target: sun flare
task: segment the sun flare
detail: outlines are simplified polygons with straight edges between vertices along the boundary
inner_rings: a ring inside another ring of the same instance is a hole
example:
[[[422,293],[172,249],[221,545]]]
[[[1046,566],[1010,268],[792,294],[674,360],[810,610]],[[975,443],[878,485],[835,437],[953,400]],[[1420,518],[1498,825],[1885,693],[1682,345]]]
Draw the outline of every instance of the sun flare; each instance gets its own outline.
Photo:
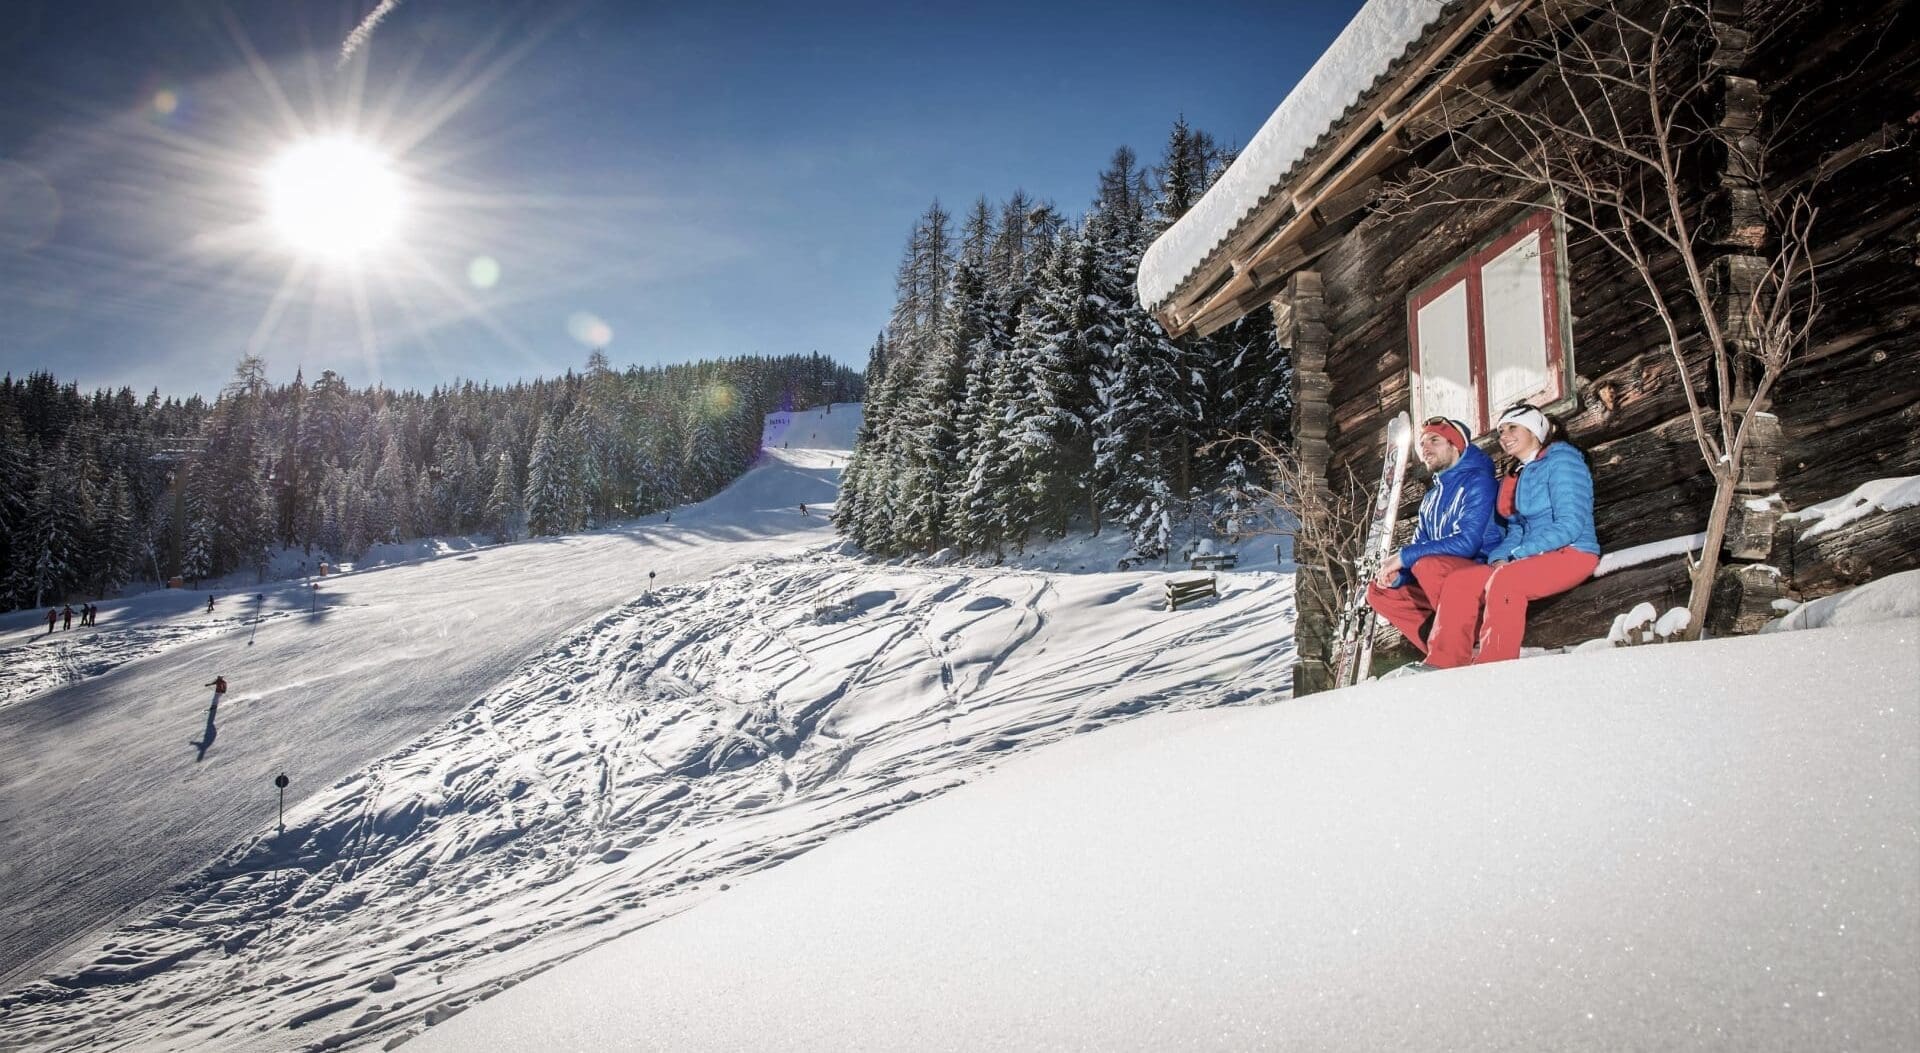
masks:
[[[345,138],[316,138],[297,143],[280,154],[266,171],[267,206],[272,223],[291,247],[303,254],[337,262],[362,257],[391,239],[403,220],[405,200],[404,186],[386,156],[362,144]]]

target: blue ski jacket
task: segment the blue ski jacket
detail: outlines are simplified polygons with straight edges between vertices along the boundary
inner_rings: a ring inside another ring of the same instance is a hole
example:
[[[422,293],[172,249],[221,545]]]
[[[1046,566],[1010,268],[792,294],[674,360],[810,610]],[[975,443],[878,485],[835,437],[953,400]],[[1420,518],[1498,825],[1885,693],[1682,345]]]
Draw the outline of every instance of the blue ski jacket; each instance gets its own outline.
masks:
[[[1484,561],[1488,552],[1502,539],[1502,532],[1494,517],[1498,488],[1491,458],[1476,446],[1469,444],[1452,466],[1438,474],[1421,503],[1417,525],[1410,543],[1399,551],[1403,567],[1393,586],[1397,588],[1408,584],[1411,569],[1419,559],[1432,555],[1446,555]]]
[[[1500,542],[1487,557],[1489,561],[1521,559],[1569,547],[1594,555],[1601,554],[1594,523],[1594,490],[1590,471],[1580,451],[1563,442],[1554,442],[1520,469],[1514,495],[1514,510]]]

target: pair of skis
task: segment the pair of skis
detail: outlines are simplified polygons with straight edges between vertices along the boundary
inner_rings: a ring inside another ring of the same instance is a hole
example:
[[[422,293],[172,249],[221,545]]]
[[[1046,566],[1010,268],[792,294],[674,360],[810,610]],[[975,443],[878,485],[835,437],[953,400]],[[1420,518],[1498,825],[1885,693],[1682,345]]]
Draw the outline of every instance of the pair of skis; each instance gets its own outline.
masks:
[[[1355,575],[1340,617],[1335,641],[1334,688],[1350,686],[1365,676],[1371,662],[1377,615],[1366,602],[1367,588],[1393,548],[1395,522],[1412,445],[1412,425],[1404,410],[1388,422],[1380,481],[1375,491],[1363,547],[1353,566]]]

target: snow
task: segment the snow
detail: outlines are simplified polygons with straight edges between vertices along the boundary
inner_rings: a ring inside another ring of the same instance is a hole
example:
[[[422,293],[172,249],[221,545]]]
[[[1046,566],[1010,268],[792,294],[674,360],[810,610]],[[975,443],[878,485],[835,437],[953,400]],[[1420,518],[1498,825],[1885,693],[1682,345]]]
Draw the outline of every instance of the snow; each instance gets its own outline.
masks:
[[[1920,570],[1911,570],[1890,575],[1863,585],[1802,604],[1789,606],[1784,616],[1769,623],[1762,632],[1778,632],[1816,628],[1872,624],[1892,619],[1920,617]]]
[[[1224,173],[1193,208],[1149,247],[1139,265],[1137,290],[1143,306],[1158,308],[1256,206],[1345,112],[1438,16],[1446,0],[1368,0],[1336,39],[1294,87]]]
[[[1643,601],[1624,614],[1616,617],[1606,638],[1607,642],[1616,645],[1621,645],[1630,642],[1630,633],[1643,630],[1657,620],[1658,613],[1652,604]]]
[[[1920,505],[1920,475],[1876,480],[1863,484],[1847,494],[1785,515],[1782,519],[1812,524],[1805,532],[1805,537],[1815,537],[1838,529],[1879,511],[1889,511]]]
[[[572,960],[428,1030],[410,1050],[476,1049],[1215,1048],[1390,1049],[1913,1049],[1920,1037],[1920,647],[1920,620],[1554,657],[1377,683],[1290,703],[1148,717],[1011,760],[993,775],[742,881],[708,902]]]
[[[299,582],[271,585],[256,638],[235,596],[210,619],[164,591],[109,607],[97,636],[125,640],[115,665],[0,707],[0,1046],[36,1049],[533,1048],[1651,1048],[1702,1042],[1740,1049],[1912,1048],[1920,1039],[1920,644],[1919,609],[1860,598],[1836,627],[1775,636],[1536,658],[1290,700],[1292,577],[1266,570],[1219,573],[1220,598],[1164,613],[1158,571],[1059,573],[1112,568],[1123,538],[1063,540],[1005,566],[864,561],[824,523],[858,416],[845,408],[769,421],[787,439],[727,493],[661,521],[472,551],[328,579],[317,616]],[[8,685],[22,657],[55,648],[19,616],[0,624]],[[203,684],[218,670],[234,685],[210,724]],[[285,834],[275,831],[272,778],[292,776]]]
[[[1604,552],[1593,574],[1596,578],[1624,569],[1669,558],[1676,555],[1687,555],[1704,547],[1706,535],[1704,531],[1694,534],[1672,538],[1614,551]]]
[[[646,591],[651,570],[662,588],[693,581],[757,558],[802,552],[833,537],[824,515],[801,516],[802,500],[828,510],[860,415],[843,405],[832,413],[780,414],[768,424],[820,437],[814,448],[774,449],[733,488],[662,523],[656,518],[589,534],[553,537],[324,579],[316,614],[305,582],[275,582],[223,597],[209,618],[202,594],[166,590],[102,604],[98,631],[45,634],[44,618],[26,611],[0,617],[0,682],[10,703],[0,710],[0,845],[33,847],[0,853],[0,977],[10,985],[56,960],[66,942],[120,916],[260,830],[271,814],[273,775],[288,772],[292,805],[394,752],[472,704],[557,639]],[[93,676],[34,694],[13,684],[46,681],[43,656],[64,643]],[[209,698],[200,685],[224,674],[232,689],[218,709],[214,742],[200,761],[192,744],[204,740]],[[250,623],[255,595],[265,596],[256,637]]]
[[[1686,631],[1691,622],[1691,613],[1685,607],[1676,607],[1670,609],[1659,618],[1654,627],[1655,634],[1663,638],[1673,638]]]
[[[172,887],[121,922],[66,943],[46,974],[0,1000],[8,1035],[65,1048],[228,1049],[385,1044],[608,938],[687,910],[745,874],[781,863],[849,830],[982,775],[1011,753],[1161,709],[1212,707],[1285,690],[1290,672],[1291,577],[1273,573],[1222,573],[1222,597],[1171,615],[1160,611],[1162,572],[1064,575],[1009,568],[878,565],[849,558],[817,532],[786,536],[781,546],[725,540],[726,525],[774,514],[799,519],[791,488],[829,479],[777,450],[763,467],[702,509],[675,514],[673,528],[705,517],[707,534],[676,550],[684,574],[642,596],[644,572],[615,566],[638,543],[674,537],[651,526],[618,534],[622,547],[574,555],[628,585],[628,601],[551,635],[528,659],[405,742],[367,750],[357,766],[327,780],[260,721],[271,712],[237,674],[204,765],[184,746],[206,720],[202,695],[114,723],[116,729],[156,728],[154,757],[132,749],[151,798],[36,796],[30,809],[0,808],[0,822],[25,830],[42,812],[63,810],[77,826],[99,818],[137,852],[168,850],[130,830],[122,812],[175,830],[217,809],[235,831],[187,874],[148,879]],[[30,861],[5,879],[35,898],[16,911],[27,939],[47,944],[65,935],[43,917],[102,893],[89,871],[118,861],[116,847],[101,842],[92,855]],[[458,670],[414,671],[378,637],[341,644],[384,667],[366,674],[394,697],[414,681]],[[73,748],[117,756],[118,745],[78,743],[51,729],[32,743],[48,754],[39,772],[84,770]],[[504,609],[543,591],[556,563],[518,571],[475,605]],[[284,763],[296,782],[285,835],[274,832],[271,777]],[[502,566],[535,559],[558,539],[501,548]],[[261,645],[282,649],[297,620],[260,629]],[[200,660],[182,647],[148,660],[174,669]],[[360,595],[400,568],[350,575]],[[76,690],[68,687],[15,708],[35,712]],[[351,707],[313,698],[312,708],[351,716]],[[322,736],[310,752],[345,751]],[[212,779],[239,768],[231,789]]]

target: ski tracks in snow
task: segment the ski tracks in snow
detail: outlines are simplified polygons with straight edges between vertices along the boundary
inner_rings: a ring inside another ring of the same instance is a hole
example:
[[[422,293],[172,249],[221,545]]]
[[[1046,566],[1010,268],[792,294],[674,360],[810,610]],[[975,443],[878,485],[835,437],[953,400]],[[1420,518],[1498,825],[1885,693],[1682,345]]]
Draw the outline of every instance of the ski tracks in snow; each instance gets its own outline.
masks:
[[[283,835],[261,834],[170,892],[142,919],[92,940],[58,970],[0,1000],[0,1023],[11,1040],[44,1049],[193,1049],[390,1047],[481,998],[586,948],[687,909],[742,877],[978,775],[999,757],[1148,711],[1215,706],[1285,686],[1291,655],[1291,578],[1233,575],[1222,600],[1174,613],[1161,612],[1154,574],[1055,576],[1032,572],[884,567],[819,554],[750,564],[696,585],[671,588],[627,604],[560,642],[452,720],[301,806]]]

